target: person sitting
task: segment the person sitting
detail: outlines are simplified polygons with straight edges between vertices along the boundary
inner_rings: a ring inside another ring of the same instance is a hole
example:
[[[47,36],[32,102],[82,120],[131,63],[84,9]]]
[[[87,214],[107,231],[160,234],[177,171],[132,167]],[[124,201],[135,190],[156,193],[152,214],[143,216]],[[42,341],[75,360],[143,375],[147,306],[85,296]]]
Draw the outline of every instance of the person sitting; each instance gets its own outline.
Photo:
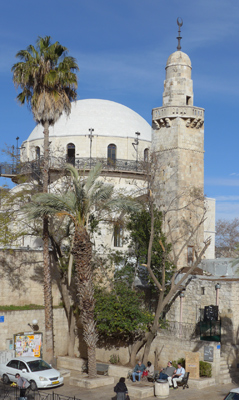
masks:
[[[149,378],[153,378],[154,376],[154,365],[152,365],[152,364],[149,360],[147,363],[147,366],[145,370],[143,371],[142,378],[143,379],[147,377]]]
[[[172,377],[175,371],[175,369],[172,365],[172,361],[168,361],[167,366],[166,368],[160,370],[159,379],[166,380],[169,378],[167,377]]]
[[[136,382],[136,376],[138,377],[138,381],[140,381],[142,375],[144,370],[145,370],[145,365],[140,361],[139,360],[135,367],[132,373],[132,378],[133,382]]]
[[[185,369],[183,368],[181,363],[178,363],[178,367],[177,369],[172,376],[168,378],[169,385],[170,387],[174,387],[174,389],[178,389],[177,382],[182,381],[183,378],[185,374]]]
[[[114,392],[118,393],[117,394],[117,400],[125,400],[128,393],[128,391],[127,387],[125,383],[125,378],[123,377],[121,377],[119,381],[114,388]]]

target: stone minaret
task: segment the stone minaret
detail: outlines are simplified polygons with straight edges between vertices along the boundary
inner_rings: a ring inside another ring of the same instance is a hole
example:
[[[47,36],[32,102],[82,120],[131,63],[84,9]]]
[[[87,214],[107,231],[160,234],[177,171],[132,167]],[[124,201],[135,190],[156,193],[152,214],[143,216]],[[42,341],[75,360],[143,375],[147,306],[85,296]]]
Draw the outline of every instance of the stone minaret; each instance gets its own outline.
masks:
[[[202,246],[204,237],[203,224],[196,230],[195,234],[191,234],[192,230],[196,228],[202,218],[204,210],[203,201],[204,179],[204,109],[195,107],[193,103],[193,83],[191,77],[191,61],[186,54],[179,50],[169,56],[166,66],[166,78],[164,82],[163,106],[152,110],[152,125],[153,129],[152,140],[152,148],[156,155],[158,170],[156,181],[157,191],[156,202],[165,215],[164,222],[164,229],[169,238],[169,242],[175,242],[173,247],[177,255],[182,247],[186,244],[178,258],[177,268],[190,264],[195,254],[195,250],[199,251]]]

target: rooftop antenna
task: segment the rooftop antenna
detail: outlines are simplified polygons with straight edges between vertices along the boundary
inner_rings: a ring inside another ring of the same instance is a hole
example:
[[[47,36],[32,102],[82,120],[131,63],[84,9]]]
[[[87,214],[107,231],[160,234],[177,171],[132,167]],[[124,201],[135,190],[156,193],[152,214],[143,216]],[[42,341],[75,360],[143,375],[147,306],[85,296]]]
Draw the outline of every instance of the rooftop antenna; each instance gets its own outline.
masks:
[[[180,27],[181,28],[183,24],[183,22],[182,18],[178,17],[177,20],[177,24],[179,28],[178,33],[178,38],[177,36],[178,42],[177,50],[180,51],[181,49],[181,44],[180,42],[182,38],[180,35],[181,33]]]

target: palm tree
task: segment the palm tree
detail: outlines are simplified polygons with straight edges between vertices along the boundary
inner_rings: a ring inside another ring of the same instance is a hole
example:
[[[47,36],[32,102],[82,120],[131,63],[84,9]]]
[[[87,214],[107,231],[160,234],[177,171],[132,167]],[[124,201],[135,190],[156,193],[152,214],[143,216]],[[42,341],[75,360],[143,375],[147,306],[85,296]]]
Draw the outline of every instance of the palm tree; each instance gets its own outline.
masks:
[[[55,124],[64,111],[68,115],[71,110],[71,101],[76,99],[77,77],[75,72],[78,70],[78,66],[74,58],[67,56],[68,49],[57,42],[52,44],[50,36],[43,37],[39,37],[36,43],[36,48],[32,44],[25,50],[19,51],[16,56],[20,61],[13,65],[12,69],[14,84],[22,90],[18,95],[17,99],[22,106],[26,102],[33,114],[34,119],[43,126],[44,138],[43,188],[44,193],[48,193],[49,171],[49,126]],[[50,267],[49,248],[48,217],[44,215],[43,222],[43,251],[44,273],[44,293],[45,315],[46,359],[52,363],[54,353],[53,330],[53,317]]]
[[[96,324],[94,318],[94,307],[95,303],[92,270],[91,266],[92,252],[92,243],[90,237],[90,223],[93,217],[97,221],[106,220],[112,212],[116,215],[128,212],[132,212],[139,209],[139,203],[131,199],[115,195],[113,186],[98,179],[101,172],[101,164],[97,164],[89,173],[87,177],[81,176],[75,168],[71,165],[67,165],[66,169],[71,173],[73,188],[62,195],[40,193],[36,195],[32,198],[32,202],[26,205],[25,209],[31,219],[48,216],[66,217],[72,221],[74,225],[74,231],[72,251],[75,263],[78,296],[83,328],[83,335],[87,346],[88,356],[88,371],[90,379],[96,377],[96,357],[95,352],[97,340]]]

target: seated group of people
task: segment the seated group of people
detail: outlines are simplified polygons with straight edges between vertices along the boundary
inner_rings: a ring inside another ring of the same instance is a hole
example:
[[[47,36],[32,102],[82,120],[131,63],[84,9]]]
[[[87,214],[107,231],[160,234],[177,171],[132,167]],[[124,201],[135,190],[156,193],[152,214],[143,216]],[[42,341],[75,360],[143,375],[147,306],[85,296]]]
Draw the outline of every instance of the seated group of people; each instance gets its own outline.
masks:
[[[154,375],[154,367],[150,361],[147,362],[147,367],[140,361],[138,361],[132,373],[132,378],[133,382],[136,382],[136,377],[138,377],[138,381],[142,380],[141,379],[141,377],[153,377]]]
[[[169,387],[174,387],[172,388],[177,389],[177,382],[183,381],[182,380],[185,374],[185,369],[183,368],[181,363],[178,363],[177,367],[179,367],[176,369],[174,368],[171,361],[168,361],[167,367],[163,369],[162,368],[159,375],[159,379],[166,380],[168,380],[169,384]]]
[[[183,381],[182,380],[185,374],[185,369],[183,368],[181,363],[178,363],[177,369],[176,370],[173,366],[171,361],[168,361],[167,367],[161,370],[159,375],[159,379],[166,380],[168,380],[169,384],[169,387],[174,387],[172,388],[177,389],[177,382]],[[143,377],[153,377],[154,375],[154,366],[150,363],[152,362],[147,362],[147,367],[140,361],[138,361],[132,373],[132,378],[133,382],[136,382],[136,376],[138,379],[138,381],[140,381],[142,376]]]

